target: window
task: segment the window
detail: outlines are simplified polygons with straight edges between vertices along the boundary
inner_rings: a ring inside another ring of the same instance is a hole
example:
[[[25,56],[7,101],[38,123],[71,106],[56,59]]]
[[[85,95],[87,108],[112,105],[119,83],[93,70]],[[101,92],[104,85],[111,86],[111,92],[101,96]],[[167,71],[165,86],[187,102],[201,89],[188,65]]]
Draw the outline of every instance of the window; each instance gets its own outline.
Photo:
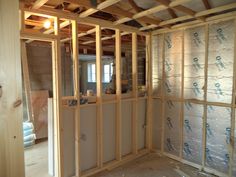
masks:
[[[111,80],[113,72],[113,63],[106,63],[104,64],[103,65],[103,83],[109,83]],[[90,63],[86,66],[89,66],[87,67],[88,75],[88,82],[96,82],[96,64],[94,63]]]
[[[96,67],[95,63],[89,63],[88,66],[87,70],[88,69],[87,71],[88,73],[88,82],[96,82]]]
[[[110,64],[104,64],[103,67],[104,70],[103,75],[103,82],[105,83],[109,83],[111,81],[113,72],[113,63],[108,63]]]

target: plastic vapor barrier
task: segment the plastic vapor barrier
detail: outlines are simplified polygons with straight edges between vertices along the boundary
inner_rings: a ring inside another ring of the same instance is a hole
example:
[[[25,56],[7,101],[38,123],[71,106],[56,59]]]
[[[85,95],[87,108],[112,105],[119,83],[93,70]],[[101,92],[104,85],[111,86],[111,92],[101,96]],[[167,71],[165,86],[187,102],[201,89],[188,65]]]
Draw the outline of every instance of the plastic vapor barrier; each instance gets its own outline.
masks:
[[[165,39],[164,37],[165,42],[165,46],[164,50],[165,52],[164,57],[165,79],[164,83],[165,93],[166,96],[180,97],[181,91],[181,85],[182,57],[182,36],[183,32],[181,31],[176,31],[178,32],[174,32],[165,34]]]
[[[202,162],[202,133],[203,119],[202,121],[203,114],[204,108],[203,110],[203,105],[191,103],[192,102],[185,102],[184,105],[184,116],[183,125],[184,129],[183,134],[183,156],[186,160],[199,164],[203,163]]]
[[[174,102],[170,100],[169,100],[165,102],[165,113],[164,121],[165,119],[164,130],[165,131],[164,138],[164,151],[170,154],[172,154],[178,156],[179,156],[180,150],[180,103],[178,102]]]
[[[231,108],[215,106],[208,106],[207,109],[207,116],[206,133],[207,137],[206,154],[206,162],[207,166],[211,167],[225,173],[227,173],[229,165],[229,157],[230,159],[228,148],[230,141],[230,132],[231,128],[230,124],[231,118]]]
[[[203,100],[204,92],[203,87],[204,89],[204,80],[205,58],[205,28],[203,27],[200,27],[196,28],[192,28],[185,31],[184,41],[185,39],[184,47],[184,98],[189,99],[196,99]]]
[[[182,158],[192,164],[197,164],[204,168],[203,170],[217,174],[219,176],[227,176],[232,168],[232,176],[236,176],[236,143],[234,145],[234,150],[231,154],[231,147],[233,147],[233,141],[230,141],[232,127],[231,122],[234,122],[232,115],[232,107],[235,106],[232,102],[234,69],[235,47],[235,20],[228,20],[180,30],[163,34],[154,35],[152,39],[153,49],[153,95],[160,97],[153,99],[153,148],[159,150],[164,146],[164,153],[178,157],[182,151]],[[236,131],[235,129],[234,141],[236,142]],[[159,64],[163,64],[162,68]],[[160,136],[164,133],[164,137]],[[232,159],[232,167],[230,163]],[[161,88],[165,89],[162,92]],[[203,166],[203,159],[205,165]]]
[[[222,23],[213,24],[209,26],[209,43],[208,54],[209,52],[208,59],[208,80],[207,99],[208,101],[215,102],[231,103],[232,97],[233,76],[234,46],[234,21],[220,22]]]
[[[153,87],[153,96],[160,96],[162,92],[161,87],[162,89],[162,81],[163,63],[163,43],[163,39],[164,35],[156,35],[158,36],[154,36],[154,38],[152,40],[152,46],[157,50],[152,50],[152,55],[153,59],[152,66],[152,75],[153,81],[152,79]]]

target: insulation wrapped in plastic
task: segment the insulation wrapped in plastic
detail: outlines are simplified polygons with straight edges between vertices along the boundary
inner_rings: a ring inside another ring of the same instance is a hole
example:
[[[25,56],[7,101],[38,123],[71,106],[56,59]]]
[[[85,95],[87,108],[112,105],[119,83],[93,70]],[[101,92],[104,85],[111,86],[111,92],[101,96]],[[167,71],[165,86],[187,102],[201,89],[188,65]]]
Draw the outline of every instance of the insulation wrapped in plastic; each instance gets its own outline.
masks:
[[[197,28],[192,28],[188,29],[185,31],[184,42],[184,97],[187,99],[197,99],[202,100],[204,95],[204,79],[205,57],[205,28],[203,27],[195,27]]]
[[[175,97],[180,97],[181,91],[181,85],[182,57],[182,42],[183,32],[181,31],[175,31],[177,32],[173,32],[165,34],[164,38],[165,44],[164,64],[165,70],[165,81],[164,83],[165,95]]]
[[[191,103],[192,102],[185,102],[184,105],[184,114],[183,125],[184,129],[183,134],[183,158],[189,161],[199,164],[201,164],[202,160],[202,133],[203,119],[202,121],[203,113],[203,105]]]
[[[216,102],[231,103],[232,97],[233,74],[234,52],[234,33],[235,29],[234,21],[220,22],[222,23],[213,24],[209,26],[209,39],[208,70],[208,79],[207,100],[209,101]]]
[[[221,172],[226,173],[228,172],[230,155],[228,149],[230,141],[231,125],[231,108],[226,107],[214,106],[209,106],[208,104],[207,109],[207,113],[206,134],[207,139],[206,144],[206,165]]]
[[[36,135],[34,133],[34,127],[33,123],[29,122],[23,122],[23,132],[24,138],[23,136],[24,142],[24,147],[29,147],[33,145],[34,145],[36,137]]]
[[[164,34],[160,35],[153,36],[152,41],[152,48],[153,46],[152,52],[152,56],[153,60],[152,65],[152,73],[153,91],[153,96],[159,96],[162,94],[161,87],[162,83],[163,59],[163,40]]]
[[[171,100],[169,100],[165,102],[165,104],[164,129],[164,151],[173,155],[178,156],[179,156],[180,152],[180,107],[181,109],[180,104],[179,102],[175,102]]]
[[[152,131],[153,137],[152,135],[153,141],[152,139],[153,143],[153,148],[159,150],[161,150],[161,137],[163,129],[162,124],[162,103],[160,99],[154,99],[153,102],[153,121],[152,126],[153,124]]]

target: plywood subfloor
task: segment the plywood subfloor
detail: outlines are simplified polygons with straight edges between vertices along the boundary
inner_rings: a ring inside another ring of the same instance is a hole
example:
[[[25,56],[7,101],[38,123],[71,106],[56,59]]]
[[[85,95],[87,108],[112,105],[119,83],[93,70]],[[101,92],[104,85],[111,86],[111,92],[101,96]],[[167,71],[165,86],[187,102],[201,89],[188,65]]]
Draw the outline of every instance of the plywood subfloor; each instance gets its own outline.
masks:
[[[42,142],[41,142],[29,148],[25,149],[25,167],[26,177],[51,177],[48,173],[48,142],[46,141]]]
[[[189,166],[176,161],[164,156],[160,156],[156,154],[152,154],[148,155],[126,164],[120,167],[110,171],[105,171],[93,176],[94,177],[215,177],[214,175],[204,174],[202,174],[199,170]]]

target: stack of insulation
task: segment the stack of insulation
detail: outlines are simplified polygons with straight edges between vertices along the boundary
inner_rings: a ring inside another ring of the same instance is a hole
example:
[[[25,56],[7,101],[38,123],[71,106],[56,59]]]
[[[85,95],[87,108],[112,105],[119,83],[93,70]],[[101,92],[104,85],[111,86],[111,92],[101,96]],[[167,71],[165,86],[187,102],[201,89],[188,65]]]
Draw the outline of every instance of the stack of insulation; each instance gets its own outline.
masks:
[[[23,129],[24,141],[24,145],[25,149],[27,147],[29,147],[35,144],[35,142],[36,136],[34,132],[34,128],[33,123],[29,122],[24,122],[23,125]]]

